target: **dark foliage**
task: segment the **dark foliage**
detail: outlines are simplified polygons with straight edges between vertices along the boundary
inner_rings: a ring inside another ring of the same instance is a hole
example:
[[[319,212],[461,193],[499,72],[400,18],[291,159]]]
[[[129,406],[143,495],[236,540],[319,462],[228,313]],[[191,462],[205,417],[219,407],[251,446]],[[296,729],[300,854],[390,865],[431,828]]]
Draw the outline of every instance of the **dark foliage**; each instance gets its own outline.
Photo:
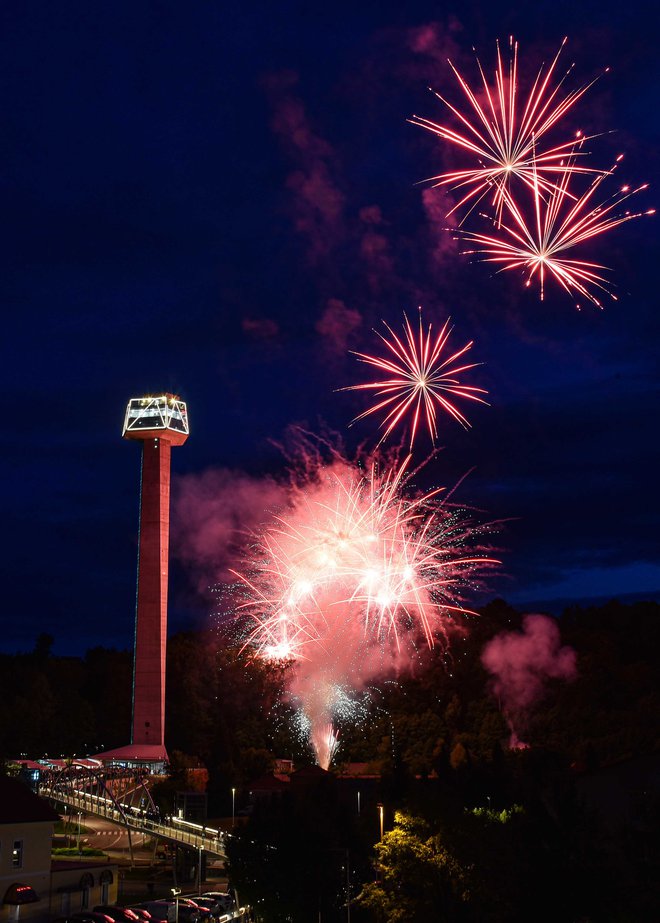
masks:
[[[559,622],[563,642],[576,650],[578,675],[571,683],[552,681],[526,721],[524,734],[529,750],[508,750],[509,731],[480,660],[484,645],[498,633],[520,627],[521,615],[499,600],[457,628],[450,652],[429,651],[410,674],[393,677],[372,690],[365,720],[342,727],[338,768],[355,761],[365,763],[373,779],[324,781],[310,787],[291,784],[284,795],[250,797],[254,781],[272,770],[275,757],[294,759],[297,768],[313,760],[293,732],[285,689],[286,670],[250,658],[225,637],[191,632],[171,637],[168,650],[167,741],[182,774],[190,766],[206,766],[211,815],[229,816],[234,788],[237,812],[252,811],[230,843],[231,877],[267,920],[344,919],[349,868],[353,919],[400,920],[430,919],[463,921],[576,920],[622,923],[651,919],[660,901],[660,799],[657,782],[660,759],[660,605],[648,603],[568,609]],[[41,636],[32,653],[0,656],[0,757],[86,754],[126,743],[130,732],[131,654],[95,648],[84,659],[52,656],[52,638]],[[373,851],[379,836],[378,803],[383,804],[386,839]]]

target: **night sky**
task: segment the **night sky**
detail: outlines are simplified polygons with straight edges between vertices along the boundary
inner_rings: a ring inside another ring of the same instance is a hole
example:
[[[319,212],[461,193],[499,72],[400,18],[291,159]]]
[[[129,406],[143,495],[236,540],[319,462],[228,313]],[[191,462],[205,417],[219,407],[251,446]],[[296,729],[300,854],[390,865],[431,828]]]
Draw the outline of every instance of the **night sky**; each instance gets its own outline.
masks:
[[[441,142],[406,121],[414,114],[440,120],[445,114],[427,85],[458,98],[447,56],[474,79],[473,45],[490,70],[497,38],[518,37],[525,79],[553,56],[565,34],[564,69],[576,62],[568,84],[575,87],[610,67],[566,121],[568,128],[603,134],[590,145],[599,167],[625,152],[620,181],[651,184],[636,203],[641,209],[659,205],[659,6],[640,2],[434,3],[419,2],[299,3],[29,2],[2,5],[4,262],[2,483],[4,532],[2,650],[31,650],[40,631],[54,635],[56,653],[81,653],[95,644],[129,649],[133,640],[140,458],[138,447],[120,439],[125,404],[131,396],[172,390],[188,402],[192,437],[173,453],[171,628],[206,625],[216,602],[209,590],[230,563],[229,526],[255,525],[255,505],[285,466],[278,444],[291,424],[340,433],[349,451],[378,439],[376,422],[347,425],[365,406],[363,396],[335,390],[366,378],[350,349],[373,350],[382,319],[400,327],[404,310],[438,323],[451,315],[457,345],[474,338],[472,382],[488,389],[490,406],[470,406],[471,431],[443,419],[439,452],[424,477],[450,487],[464,475],[459,500],[507,523],[497,539],[504,564],[484,599],[500,596],[528,611],[560,611],[565,602],[615,597],[660,599],[658,532],[658,217],[639,219],[602,237],[582,253],[609,266],[618,298],[599,310],[549,286],[543,303],[515,272],[500,274],[462,254],[445,225],[445,197],[420,181],[445,169],[451,156]]]

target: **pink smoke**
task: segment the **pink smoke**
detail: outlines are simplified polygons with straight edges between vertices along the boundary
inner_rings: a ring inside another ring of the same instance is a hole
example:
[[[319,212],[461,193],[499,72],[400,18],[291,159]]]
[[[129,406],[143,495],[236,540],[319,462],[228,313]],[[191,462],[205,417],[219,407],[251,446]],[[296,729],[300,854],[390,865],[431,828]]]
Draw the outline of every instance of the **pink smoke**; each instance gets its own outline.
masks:
[[[291,207],[294,224],[298,232],[307,239],[309,260],[314,264],[330,252],[342,233],[344,196],[333,176],[335,155],[331,146],[313,130],[309,122],[303,102],[292,90],[298,79],[296,74],[289,72],[269,76],[265,82],[273,111],[272,126],[294,166],[286,180],[286,187],[291,193]]]
[[[243,317],[241,321],[241,325],[244,332],[249,336],[254,338],[263,340],[272,339],[278,335],[279,331],[279,327],[276,321],[268,318],[247,317]]]
[[[455,261],[459,252],[458,241],[452,231],[456,226],[455,216],[447,214],[455,204],[450,194],[444,189],[428,187],[422,191],[422,200],[430,234],[429,245],[429,250],[431,262],[438,271],[450,261]]]
[[[316,325],[317,332],[326,339],[331,352],[343,354],[347,351],[352,335],[360,326],[362,322],[361,314],[356,310],[348,307],[341,299],[329,298],[324,312]]]
[[[368,169],[358,130],[346,155],[346,135],[329,135],[337,126],[327,120],[326,112],[337,110],[316,99],[313,111],[309,89],[294,71],[267,74],[262,83],[271,107],[271,128],[281,146],[285,171],[283,183],[290,219],[305,245],[306,257],[314,267],[321,313],[330,299],[360,306],[360,314],[371,317],[382,312],[384,300],[398,300],[404,308],[411,297],[410,255],[424,270],[420,275],[428,280],[422,290],[414,286],[412,303],[430,304],[449,259],[455,258],[456,248],[445,217],[452,203],[441,191],[429,198],[412,197],[414,213],[405,222],[392,217],[397,207],[389,195],[359,203],[352,209],[346,193],[354,183],[354,168]],[[462,53],[457,38],[461,29],[459,21],[449,17],[446,22],[429,22],[410,29],[389,28],[378,32],[364,46],[364,58],[351,61],[351,68],[328,92],[346,101],[347,114],[359,115],[358,123],[371,138],[370,122],[382,109],[384,96],[396,108],[393,96],[415,90],[425,114],[431,116],[438,105],[426,88],[452,76],[446,58],[462,64]],[[425,150],[419,130],[403,125],[397,129],[421,152]],[[411,186],[429,174],[421,162],[418,171],[401,177],[402,183]],[[442,147],[430,141],[428,162],[437,165]],[[318,324],[326,326],[325,315]],[[407,256],[404,267],[400,255]],[[420,213],[426,210],[426,222]]]
[[[359,250],[371,293],[378,294],[391,286],[392,279],[395,274],[395,265],[388,236],[388,225],[383,216],[380,207],[375,204],[361,208],[359,212],[359,222],[357,232],[360,238]]]
[[[519,739],[516,729],[521,730],[532,707],[543,697],[547,681],[552,678],[570,681],[576,677],[576,653],[570,646],[561,646],[559,627],[554,619],[540,614],[529,614],[524,617],[521,631],[503,632],[492,639],[483,650],[481,660],[485,668],[492,676],[492,690],[497,697],[511,730],[510,747],[520,748],[525,746]]]
[[[408,30],[407,41],[408,47],[418,56],[429,59],[434,62],[440,62],[445,63],[447,58],[454,57],[456,52],[456,44],[454,36],[462,30],[460,22],[454,17],[450,17],[446,25],[435,21]]]
[[[229,567],[234,564],[238,548],[244,546],[250,535],[275,511],[286,505],[289,489],[270,477],[255,478],[243,472],[226,469],[210,469],[200,474],[191,474],[180,477],[174,482],[172,504],[172,550],[185,565],[198,590],[204,592],[220,581],[233,578],[229,573]]]

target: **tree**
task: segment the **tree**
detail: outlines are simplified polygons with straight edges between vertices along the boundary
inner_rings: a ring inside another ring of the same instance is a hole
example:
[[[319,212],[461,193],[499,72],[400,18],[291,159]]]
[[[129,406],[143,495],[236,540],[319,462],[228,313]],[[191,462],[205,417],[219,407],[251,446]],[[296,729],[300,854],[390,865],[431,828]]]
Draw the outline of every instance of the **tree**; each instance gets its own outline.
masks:
[[[443,923],[462,919],[462,906],[469,900],[471,871],[470,866],[461,864],[452,854],[440,833],[432,834],[428,824],[420,818],[396,812],[394,829],[385,834],[382,841],[376,845],[378,880],[366,885],[359,899],[359,904],[369,911],[381,923],[426,923],[431,920]]]

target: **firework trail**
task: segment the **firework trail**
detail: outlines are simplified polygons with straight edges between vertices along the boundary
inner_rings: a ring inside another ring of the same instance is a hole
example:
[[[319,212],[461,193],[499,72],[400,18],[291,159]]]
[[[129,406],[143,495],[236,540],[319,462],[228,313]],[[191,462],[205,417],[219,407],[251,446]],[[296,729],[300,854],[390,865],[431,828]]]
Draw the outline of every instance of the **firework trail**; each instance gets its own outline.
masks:
[[[473,525],[465,515],[439,497],[440,491],[408,497],[408,459],[401,465],[386,464],[382,472],[375,458],[366,470],[337,456],[330,464],[318,467],[293,493],[290,508],[265,527],[243,575],[238,574],[246,598],[240,607],[248,618],[247,644],[261,657],[287,659],[295,663],[290,691],[308,720],[308,736],[320,765],[327,768],[338,741],[333,722],[344,713],[369,679],[407,666],[420,644],[443,643],[454,612],[461,612],[464,590],[475,586],[478,575],[497,563],[479,543],[485,529]]]
[[[633,189],[626,185],[608,199],[600,200],[597,194],[603,181],[614,173],[624,155],[620,155],[610,170],[595,177],[585,192],[575,196],[569,189],[570,171],[566,172],[557,186],[548,192],[542,189],[537,174],[533,171],[533,209],[526,215],[514,197],[505,192],[505,199],[509,218],[500,223],[497,237],[463,230],[462,238],[478,245],[465,253],[479,255],[483,261],[501,264],[500,271],[520,269],[527,275],[525,285],[530,286],[534,277],[538,278],[541,301],[544,297],[546,277],[554,278],[569,294],[577,293],[597,306],[603,307],[597,292],[603,292],[616,300],[603,273],[608,269],[600,264],[577,259],[569,255],[574,248],[630,220],[655,213],[655,209],[634,212],[622,207],[631,197],[648,188],[648,183]]]
[[[410,424],[410,448],[412,449],[420,422],[424,420],[432,441],[437,439],[437,409],[444,411],[466,428],[470,426],[468,420],[453,402],[449,400],[449,396],[487,403],[480,395],[487,393],[483,388],[460,384],[459,376],[475,367],[480,363],[461,364],[473,344],[472,340],[455,352],[446,349],[452,330],[448,319],[434,338],[431,323],[424,332],[420,307],[418,331],[416,335],[407,317],[404,313],[404,335],[399,337],[385,321],[389,337],[377,333],[389,352],[382,357],[355,352],[359,360],[374,367],[387,375],[376,381],[346,387],[340,390],[374,391],[378,402],[356,417],[353,423],[382,411],[385,415],[381,425],[383,432],[379,444],[383,442],[399,424]]]
[[[463,110],[432,90],[461,124],[457,129],[415,115],[410,122],[426,129],[473,158],[474,166],[440,174],[430,179],[436,185],[467,191],[448,214],[468,206],[468,212],[491,193],[497,223],[501,217],[514,177],[530,187],[537,183],[545,193],[551,193],[563,176],[574,172],[597,173],[593,168],[567,161],[567,157],[574,154],[576,145],[584,141],[582,134],[556,145],[545,146],[546,136],[587,91],[597,78],[575,90],[564,92],[563,84],[573,65],[557,82],[554,78],[559,58],[566,41],[565,37],[546,73],[541,67],[524,101],[520,100],[518,69],[518,43],[511,37],[509,41],[509,61],[505,62],[498,42],[494,87],[489,82],[478,57],[477,62],[482,86],[473,90],[453,64],[449,63],[468,104]]]

